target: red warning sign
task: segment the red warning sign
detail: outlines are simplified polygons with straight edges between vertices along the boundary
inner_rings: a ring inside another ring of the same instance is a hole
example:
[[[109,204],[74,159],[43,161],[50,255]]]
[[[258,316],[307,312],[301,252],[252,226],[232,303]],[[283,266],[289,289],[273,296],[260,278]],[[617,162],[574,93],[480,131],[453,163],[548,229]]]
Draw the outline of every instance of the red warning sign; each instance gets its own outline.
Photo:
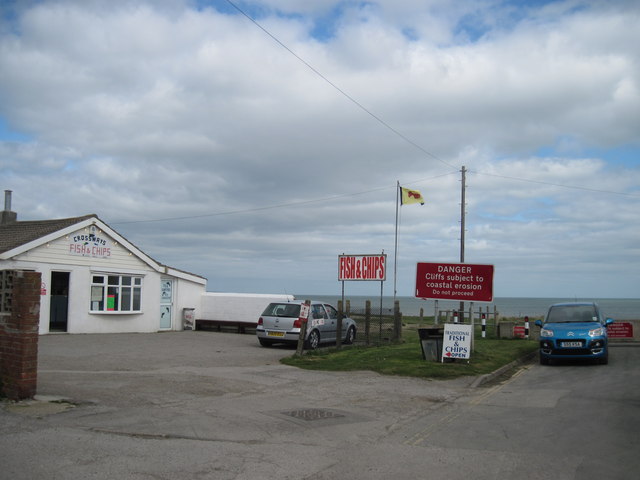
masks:
[[[493,283],[494,265],[464,264],[418,263],[416,277],[416,298],[453,300],[483,302],[493,302]]]

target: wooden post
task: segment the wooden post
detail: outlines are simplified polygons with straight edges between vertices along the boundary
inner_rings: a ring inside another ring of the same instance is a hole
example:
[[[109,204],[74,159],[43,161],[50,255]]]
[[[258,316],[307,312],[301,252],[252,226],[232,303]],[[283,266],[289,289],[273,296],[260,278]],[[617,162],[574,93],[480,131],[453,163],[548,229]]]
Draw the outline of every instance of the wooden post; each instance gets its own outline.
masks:
[[[435,300],[434,305],[434,325],[438,325],[439,323],[439,317],[438,304],[438,300]]]
[[[336,329],[336,347],[339,351],[342,346],[342,334],[343,312],[343,304],[340,299],[338,302],[338,313]]]
[[[371,312],[371,302],[370,300],[366,300],[365,309],[365,342],[367,346],[370,344],[370,334]]]
[[[402,338],[402,315],[400,311],[400,307],[398,299],[394,303],[394,342],[400,342]]]
[[[471,328],[471,351],[475,353],[475,328],[473,310],[474,303],[470,301],[469,316]]]
[[[311,301],[306,299],[304,303],[301,307],[299,320],[301,321],[300,333],[297,346],[296,355],[300,356],[303,354],[304,346],[306,335],[308,319]]]

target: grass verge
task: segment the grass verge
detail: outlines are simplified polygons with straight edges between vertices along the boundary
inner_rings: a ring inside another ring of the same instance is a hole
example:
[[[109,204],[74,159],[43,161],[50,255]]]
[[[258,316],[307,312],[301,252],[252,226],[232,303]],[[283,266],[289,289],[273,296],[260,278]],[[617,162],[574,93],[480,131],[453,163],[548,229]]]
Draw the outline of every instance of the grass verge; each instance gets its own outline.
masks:
[[[536,350],[538,346],[537,341],[518,339],[488,339],[476,338],[474,351],[469,360],[457,360],[451,363],[428,362],[423,359],[421,347],[417,333],[410,331],[404,331],[404,343],[400,344],[374,347],[363,347],[357,346],[344,348],[340,350],[331,349],[309,352],[302,356],[294,356],[281,359],[282,363],[304,369],[334,371],[348,371],[367,370],[386,375],[408,376],[429,379],[450,379],[468,375],[476,376],[489,373]]]

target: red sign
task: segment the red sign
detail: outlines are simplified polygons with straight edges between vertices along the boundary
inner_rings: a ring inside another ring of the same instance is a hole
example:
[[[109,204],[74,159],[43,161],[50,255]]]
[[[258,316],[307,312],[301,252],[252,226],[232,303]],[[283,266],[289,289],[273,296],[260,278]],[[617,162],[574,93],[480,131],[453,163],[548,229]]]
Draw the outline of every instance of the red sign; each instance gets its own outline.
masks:
[[[427,299],[460,300],[460,301],[489,302],[493,301],[493,281],[494,265],[465,264],[417,263],[416,290],[415,297]]]
[[[626,322],[616,322],[607,326],[607,334],[609,338],[633,338],[633,324]]]
[[[378,254],[374,255],[339,255],[338,281],[382,281],[386,280],[386,254]]]
[[[525,334],[526,334],[525,330],[525,326],[519,326],[517,325],[513,327],[514,337],[519,338],[525,338]]]

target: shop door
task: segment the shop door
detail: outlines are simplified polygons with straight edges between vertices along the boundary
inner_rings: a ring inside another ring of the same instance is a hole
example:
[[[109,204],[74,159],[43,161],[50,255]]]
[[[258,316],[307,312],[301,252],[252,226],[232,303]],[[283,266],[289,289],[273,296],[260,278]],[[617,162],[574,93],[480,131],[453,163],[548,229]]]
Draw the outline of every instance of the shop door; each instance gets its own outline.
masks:
[[[70,272],[51,272],[50,304],[49,327],[49,331],[67,332],[68,314],[68,306],[69,284]]]
[[[171,329],[172,325],[173,297],[174,281],[170,279],[161,279],[161,291],[160,314],[160,322],[159,329],[164,330]]]

